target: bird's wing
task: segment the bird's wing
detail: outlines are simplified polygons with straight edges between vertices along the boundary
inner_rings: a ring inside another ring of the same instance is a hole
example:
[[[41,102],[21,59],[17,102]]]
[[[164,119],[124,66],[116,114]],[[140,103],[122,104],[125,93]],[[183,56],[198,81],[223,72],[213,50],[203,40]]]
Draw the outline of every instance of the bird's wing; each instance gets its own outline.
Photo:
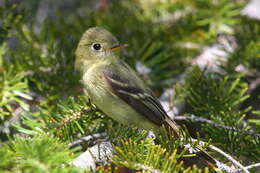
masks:
[[[128,65],[121,61],[120,67],[116,67],[108,66],[104,69],[103,73],[106,80],[109,85],[117,96],[123,100],[129,105],[137,112],[144,116],[149,120],[155,124],[160,125],[164,124],[166,118],[168,117],[162,106],[157,99],[148,88],[146,88],[143,82],[139,78],[136,74]]]

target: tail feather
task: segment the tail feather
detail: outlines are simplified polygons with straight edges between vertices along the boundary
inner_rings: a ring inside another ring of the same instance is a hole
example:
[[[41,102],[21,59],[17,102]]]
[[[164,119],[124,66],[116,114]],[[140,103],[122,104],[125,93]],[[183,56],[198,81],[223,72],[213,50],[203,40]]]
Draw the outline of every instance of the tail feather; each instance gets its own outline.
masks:
[[[163,124],[168,132],[169,134],[169,135],[179,138],[182,136],[181,131],[181,129],[178,124],[177,124],[172,120],[167,117],[165,120],[165,123]]]
[[[210,167],[214,170],[218,169],[216,167],[217,161],[208,153],[204,150],[198,147],[195,147],[195,149],[197,149],[196,155],[203,160],[206,164],[207,165]]]
[[[207,166],[211,167],[214,170],[216,170],[216,166],[217,162],[211,155],[199,146],[199,144],[196,145],[198,146],[191,145],[192,148],[195,152],[196,150],[196,155],[200,158],[205,162]],[[166,118],[165,121],[164,125],[170,136],[176,137],[179,138],[185,138],[185,134],[184,132],[179,125],[169,118]],[[192,141],[196,140],[194,139],[190,140]]]

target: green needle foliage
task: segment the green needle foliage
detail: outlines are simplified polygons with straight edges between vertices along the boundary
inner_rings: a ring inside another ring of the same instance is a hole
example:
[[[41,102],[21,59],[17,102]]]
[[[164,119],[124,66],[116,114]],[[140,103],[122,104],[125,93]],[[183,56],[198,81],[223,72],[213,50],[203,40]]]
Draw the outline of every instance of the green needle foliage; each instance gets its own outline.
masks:
[[[123,58],[134,68],[139,61],[151,70],[140,75],[159,97],[167,87],[174,90],[174,97],[169,99],[172,106],[185,105],[181,112],[187,117],[194,115],[214,122],[214,124],[187,120],[188,125],[192,125],[203,141],[208,141],[231,155],[244,165],[249,165],[259,162],[260,131],[259,114],[260,106],[259,78],[260,60],[260,25],[259,20],[252,19],[241,15],[241,10],[248,4],[246,0],[141,0],[116,0],[102,1],[90,0],[86,1],[76,0],[14,1],[3,0],[0,4],[0,122],[0,172],[87,172],[91,170],[82,170],[70,164],[77,156],[97,143],[109,140],[115,149],[108,165],[97,165],[96,172],[119,172],[125,167],[131,170],[142,172],[212,172],[210,168],[204,166],[199,163],[194,166],[185,162],[189,158],[197,161],[197,157],[188,153],[179,139],[171,139],[166,135],[157,136],[153,138],[147,138],[147,131],[119,124],[109,118],[90,102],[88,98],[84,95],[78,74],[74,69],[74,53],[80,37],[87,28],[95,26],[102,26],[109,30],[123,43],[129,44],[129,48],[122,51]],[[218,53],[225,50],[225,61],[219,60],[221,72],[209,72],[210,66],[203,69],[194,66],[198,56],[208,48],[221,48],[219,40],[223,35],[230,39],[223,43],[226,47],[218,49]],[[69,148],[70,143],[86,136],[105,133],[108,138],[83,142],[79,148]],[[224,157],[213,154],[215,158],[229,165]],[[250,172],[258,172],[251,168]],[[243,70],[237,70],[241,65]]]
[[[73,157],[73,153],[68,148],[67,144],[62,142],[56,138],[51,136],[42,134],[43,135],[36,135],[32,137],[21,137],[17,136],[7,145],[2,146],[0,152],[2,153],[1,158],[4,162],[1,161],[0,170],[6,172],[66,172],[76,172],[80,171],[75,168],[70,168],[69,162]]]
[[[195,167],[189,168],[185,169],[182,165],[183,163],[177,160],[182,157],[182,154],[177,154],[177,148],[170,153],[166,152],[166,149],[159,145],[154,144],[153,140],[149,139],[142,141],[138,143],[130,139],[127,141],[121,141],[120,147],[115,146],[116,154],[113,159],[113,162],[117,165],[119,165],[130,168],[134,170],[142,170],[142,172],[198,172],[203,172]]]
[[[83,136],[90,135],[94,133],[100,132],[105,129],[102,127],[103,115],[98,112],[94,107],[87,103],[88,102],[85,98],[79,97],[73,97],[68,100],[58,104],[56,108],[55,108],[50,112],[46,112],[42,111],[41,116],[45,123],[46,130],[50,131],[64,140],[71,140],[78,138],[79,133]]]
[[[246,114],[253,108],[249,106],[243,109],[240,108],[240,104],[250,97],[247,93],[248,85],[244,82],[239,79],[239,76],[233,76],[233,77],[216,74],[205,75],[200,69],[196,68],[190,72],[188,76],[187,81],[185,88],[182,88],[183,92],[187,92],[186,99],[188,103],[192,108],[192,111],[188,114],[194,114],[198,116],[210,119],[219,124],[229,126],[238,129],[246,131],[250,130],[250,126],[243,123],[245,121]],[[251,160],[259,161],[259,152],[258,147],[260,143],[259,137],[242,134],[238,132],[221,128],[212,127],[212,125],[202,124],[203,128],[203,133],[209,138],[214,140],[211,142],[221,143],[221,146],[234,155],[239,156],[248,156]],[[243,148],[239,147],[243,145]]]
[[[1,121],[8,115],[12,115],[12,112],[14,112],[14,106],[19,106],[25,110],[28,111],[29,109],[29,105],[22,99],[31,100],[33,98],[29,95],[29,91],[27,83],[28,83],[26,78],[25,78],[24,74],[20,73],[14,73],[12,69],[11,69],[0,74],[1,83],[0,92],[0,100],[1,98],[0,105],[0,121]]]

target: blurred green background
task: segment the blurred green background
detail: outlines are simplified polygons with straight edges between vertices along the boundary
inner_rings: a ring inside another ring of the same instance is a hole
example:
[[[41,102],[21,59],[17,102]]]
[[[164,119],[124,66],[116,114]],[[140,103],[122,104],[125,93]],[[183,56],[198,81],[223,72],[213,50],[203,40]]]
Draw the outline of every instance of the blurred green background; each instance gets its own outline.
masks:
[[[130,46],[121,52],[122,58],[135,68],[143,79],[159,98],[168,89],[175,93],[171,96],[164,100],[170,110],[173,106],[177,110],[177,114],[188,116],[193,115],[210,119],[217,123],[255,133],[260,133],[260,100],[260,27],[259,18],[249,6],[247,0],[55,0],[0,0],[0,138],[3,143],[13,143],[14,134],[24,133],[30,136],[39,132],[45,132],[64,141],[69,142],[86,135],[108,131],[110,120],[97,109],[84,97],[77,73],[74,69],[74,51],[83,32],[90,27],[101,26],[107,29],[117,37],[119,41]],[[206,140],[212,139],[226,150],[246,163],[259,161],[259,137],[218,128],[206,124],[194,122],[195,126]],[[0,168],[18,168],[9,162]],[[88,108],[93,109],[91,113],[79,112]],[[6,158],[12,158],[7,153]]]

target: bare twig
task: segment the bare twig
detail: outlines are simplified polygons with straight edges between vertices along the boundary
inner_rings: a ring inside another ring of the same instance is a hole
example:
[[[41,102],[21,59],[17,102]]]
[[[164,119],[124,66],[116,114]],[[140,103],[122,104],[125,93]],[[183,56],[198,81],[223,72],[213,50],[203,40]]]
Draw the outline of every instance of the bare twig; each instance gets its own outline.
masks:
[[[107,140],[107,134],[105,133],[98,133],[90,135],[89,135],[81,138],[77,140],[70,143],[69,142],[69,147],[74,147],[81,144],[85,142],[95,141],[100,139],[104,139]]]
[[[233,165],[240,169],[235,169],[215,159],[214,160],[218,169],[222,171],[224,170],[226,172],[230,173],[241,172],[238,170],[241,170],[246,173],[250,173],[249,172],[246,167],[241,164],[237,161],[231,156],[220,149],[212,145],[207,145],[209,144],[203,141],[199,141],[196,139],[191,138],[192,143],[196,143],[199,147],[200,148],[204,147],[202,146],[207,146],[212,150],[217,152],[226,158],[233,163]],[[195,148],[191,146],[193,150]],[[196,152],[200,152],[198,151],[195,149]],[[185,145],[188,146],[190,145]]]
[[[249,131],[243,130],[228,126],[220,124],[217,123],[211,120],[200,117],[193,115],[189,116],[176,116],[175,115],[174,120],[182,120],[186,121],[189,120],[193,121],[206,123],[212,125],[216,127],[219,127],[224,129],[229,130],[240,132],[244,134],[251,135],[256,137],[260,137],[260,134],[255,132],[256,131],[251,130]]]
[[[258,167],[260,167],[260,163],[255,163],[257,164],[250,165],[245,167],[247,170],[250,169]]]
[[[245,168],[247,167],[245,167],[233,158],[231,157],[233,156],[231,156],[220,149],[212,145],[209,145],[209,148],[219,153],[229,160],[230,161],[236,166],[242,170],[246,173],[251,173]],[[237,171],[235,172],[240,172],[238,171]]]

